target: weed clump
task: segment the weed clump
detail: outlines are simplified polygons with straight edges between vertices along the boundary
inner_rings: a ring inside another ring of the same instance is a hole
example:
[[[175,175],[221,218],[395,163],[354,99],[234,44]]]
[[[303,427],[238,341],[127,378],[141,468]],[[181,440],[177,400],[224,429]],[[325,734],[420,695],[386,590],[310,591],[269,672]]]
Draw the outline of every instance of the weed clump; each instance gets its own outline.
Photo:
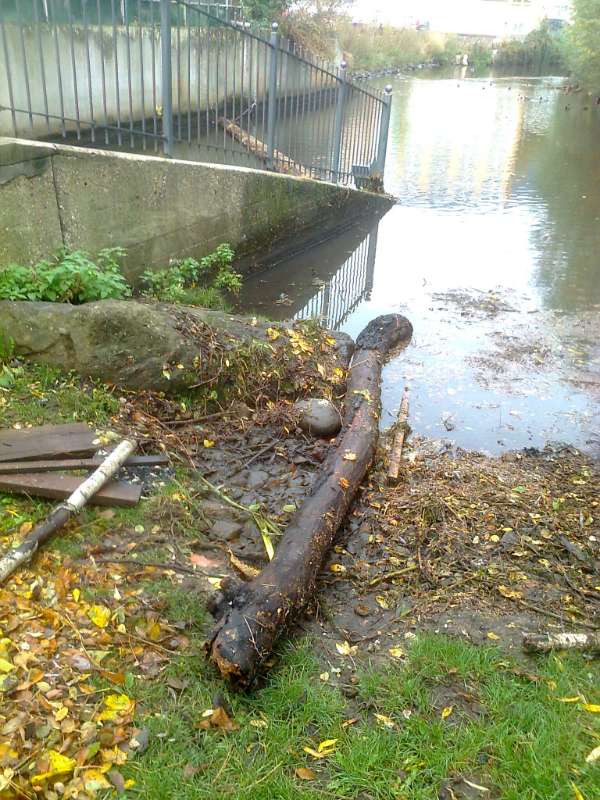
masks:
[[[99,300],[128,298],[134,293],[122,272],[122,262],[126,255],[124,248],[110,248],[101,250],[95,260],[86,252],[62,247],[53,258],[40,261],[32,266],[10,265],[0,272],[0,300],[25,301],[45,301],[78,305]],[[206,307],[221,310],[228,310],[227,295],[238,295],[242,284],[241,276],[231,267],[235,254],[229,244],[223,244],[199,261],[189,257],[164,269],[155,271],[148,269],[142,274],[143,296],[150,300]]]

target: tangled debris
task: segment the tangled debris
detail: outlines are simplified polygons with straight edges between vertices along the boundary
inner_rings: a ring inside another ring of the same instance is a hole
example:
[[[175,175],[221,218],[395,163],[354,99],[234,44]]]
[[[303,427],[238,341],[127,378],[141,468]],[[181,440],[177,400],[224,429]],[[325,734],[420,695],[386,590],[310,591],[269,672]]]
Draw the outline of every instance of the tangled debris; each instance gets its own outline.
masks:
[[[373,473],[346,529],[346,535],[327,567],[340,588],[334,603],[339,624],[354,632],[355,642],[364,634],[370,641],[393,632],[394,624],[421,624],[467,610],[495,618],[517,616],[522,627],[600,629],[600,473],[598,465],[570,447],[509,453],[498,460],[471,452],[438,452],[422,439],[404,456],[402,481],[396,488],[386,488],[384,467]],[[341,612],[341,602],[348,606],[348,582],[352,585],[355,623]],[[356,616],[368,618],[357,627]],[[486,638],[502,638],[492,630]]]

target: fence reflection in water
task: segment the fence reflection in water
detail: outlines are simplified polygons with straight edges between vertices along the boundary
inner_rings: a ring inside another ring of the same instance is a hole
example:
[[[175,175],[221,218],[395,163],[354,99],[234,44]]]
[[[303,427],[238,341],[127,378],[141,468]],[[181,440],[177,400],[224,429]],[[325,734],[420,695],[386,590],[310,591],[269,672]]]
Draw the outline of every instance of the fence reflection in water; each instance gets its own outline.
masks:
[[[377,245],[378,226],[375,226],[346,261],[342,264],[329,281],[324,282],[306,304],[294,314],[294,320],[317,319],[322,326],[332,330],[340,329],[357,306],[364,300],[368,300],[373,287],[374,268]]]

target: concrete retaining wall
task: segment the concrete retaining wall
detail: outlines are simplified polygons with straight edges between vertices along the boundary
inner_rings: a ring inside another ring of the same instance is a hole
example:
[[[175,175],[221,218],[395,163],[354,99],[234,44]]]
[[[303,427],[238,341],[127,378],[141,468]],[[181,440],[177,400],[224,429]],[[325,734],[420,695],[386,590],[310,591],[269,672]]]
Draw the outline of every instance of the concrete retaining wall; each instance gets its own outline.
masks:
[[[145,267],[165,267],[170,259],[192,255],[200,258],[221,243],[228,242],[241,254],[261,249],[301,231],[347,223],[350,216],[384,213],[391,204],[389,198],[315,181],[244,168],[208,164],[0,138],[0,268],[12,262],[27,264],[47,256],[62,244],[94,253],[107,246],[123,246],[129,251],[124,271],[133,282]]]

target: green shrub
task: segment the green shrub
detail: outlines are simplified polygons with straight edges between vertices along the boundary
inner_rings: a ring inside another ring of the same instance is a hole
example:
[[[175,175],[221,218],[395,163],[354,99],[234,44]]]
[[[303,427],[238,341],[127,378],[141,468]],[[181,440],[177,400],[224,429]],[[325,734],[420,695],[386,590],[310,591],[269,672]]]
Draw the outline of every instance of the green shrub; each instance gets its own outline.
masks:
[[[120,248],[101,249],[95,261],[84,251],[61,248],[53,260],[43,260],[32,266],[10,265],[0,271],[0,299],[61,302],[77,304],[106,299],[121,299],[131,295],[131,290],[121,272],[120,261],[126,253]]]
[[[235,295],[239,293],[242,284],[241,277],[231,266],[235,253],[229,244],[222,244],[214,251],[198,261],[192,258],[187,258],[163,270],[146,270],[142,276],[145,296],[164,302],[179,303],[223,309],[228,308],[224,294],[229,293]]]

